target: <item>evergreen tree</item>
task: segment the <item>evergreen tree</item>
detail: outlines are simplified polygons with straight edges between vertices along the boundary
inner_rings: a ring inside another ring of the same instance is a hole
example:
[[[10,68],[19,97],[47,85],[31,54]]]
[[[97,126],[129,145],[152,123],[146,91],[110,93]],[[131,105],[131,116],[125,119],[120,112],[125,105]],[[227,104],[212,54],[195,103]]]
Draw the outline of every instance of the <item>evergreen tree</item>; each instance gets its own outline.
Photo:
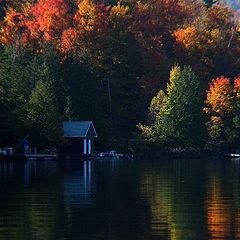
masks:
[[[3,48],[0,52],[0,145],[14,145],[24,133],[24,124],[25,114],[24,107],[26,102],[26,98],[27,92],[28,87],[25,80],[25,75],[19,62],[15,57],[13,53],[13,49],[9,48]]]
[[[150,136],[152,140],[158,141],[172,147],[200,147],[204,145],[205,141],[205,131],[203,114],[202,110],[203,104],[203,98],[202,89],[196,76],[190,67],[184,66],[182,70],[179,66],[174,66],[170,73],[169,83],[167,86],[167,91],[166,96],[161,90],[156,97],[153,98],[150,108],[150,114],[152,112],[155,120],[151,126],[140,126],[140,128],[144,134]]]
[[[61,120],[55,90],[51,79],[42,80],[38,81],[35,89],[33,89],[31,96],[30,94],[30,99],[27,107],[29,115],[28,116],[31,126],[33,130],[33,134],[35,142],[43,146],[47,144],[54,145],[58,143],[61,135]]]
[[[66,106],[64,110],[64,116],[65,120],[71,121],[72,119],[73,121],[73,112],[72,103],[71,96],[67,96],[66,102]]]
[[[170,76],[170,82],[167,88],[167,94],[168,98],[167,105],[167,114],[165,120],[166,137],[174,144],[176,144],[179,146],[201,146],[204,142],[204,122],[202,109],[203,107],[203,92],[198,79],[190,67],[184,66],[182,70],[179,66],[175,66],[171,71]]]

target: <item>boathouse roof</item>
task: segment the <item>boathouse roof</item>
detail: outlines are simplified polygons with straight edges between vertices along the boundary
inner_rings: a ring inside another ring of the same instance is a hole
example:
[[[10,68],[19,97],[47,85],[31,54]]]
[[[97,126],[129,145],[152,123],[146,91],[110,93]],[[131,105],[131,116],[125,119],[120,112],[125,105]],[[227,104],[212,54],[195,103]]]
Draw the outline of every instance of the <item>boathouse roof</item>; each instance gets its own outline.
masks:
[[[63,129],[64,137],[69,138],[79,137],[80,138],[88,137],[91,138],[97,138],[97,133],[93,124],[92,121],[64,121],[63,124]]]

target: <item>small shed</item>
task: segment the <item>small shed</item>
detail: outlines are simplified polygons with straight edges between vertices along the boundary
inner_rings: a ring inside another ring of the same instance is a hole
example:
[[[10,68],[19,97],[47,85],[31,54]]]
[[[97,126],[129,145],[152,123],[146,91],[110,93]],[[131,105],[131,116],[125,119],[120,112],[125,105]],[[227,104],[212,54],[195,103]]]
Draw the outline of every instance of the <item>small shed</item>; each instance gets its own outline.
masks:
[[[82,156],[86,155],[90,155],[94,153],[94,139],[97,138],[97,133],[93,124],[92,121],[67,121],[63,122],[63,131],[64,137],[68,142],[67,152],[69,155]]]

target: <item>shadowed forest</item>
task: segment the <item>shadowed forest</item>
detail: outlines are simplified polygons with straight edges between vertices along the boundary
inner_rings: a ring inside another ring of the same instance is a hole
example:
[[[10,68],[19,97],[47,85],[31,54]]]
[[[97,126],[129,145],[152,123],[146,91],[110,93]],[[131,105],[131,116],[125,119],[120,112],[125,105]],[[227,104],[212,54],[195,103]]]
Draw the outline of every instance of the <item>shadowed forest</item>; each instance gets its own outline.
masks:
[[[238,148],[240,133],[240,51],[239,1],[233,1],[143,0],[104,1],[78,0],[0,0],[0,145],[14,145],[29,133],[32,143],[42,148],[59,145],[62,141],[62,120],[92,120],[96,126],[101,144],[106,146],[114,141],[121,142],[132,141],[136,143],[147,142],[159,144],[168,148],[185,148],[223,147]]]

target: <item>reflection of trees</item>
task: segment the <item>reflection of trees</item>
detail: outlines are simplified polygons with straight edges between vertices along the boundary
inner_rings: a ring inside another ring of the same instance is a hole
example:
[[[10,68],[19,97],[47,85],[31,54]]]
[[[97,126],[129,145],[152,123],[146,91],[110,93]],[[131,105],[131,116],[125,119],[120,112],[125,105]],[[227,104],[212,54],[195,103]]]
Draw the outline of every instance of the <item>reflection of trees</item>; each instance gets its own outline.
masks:
[[[223,197],[221,190],[220,182],[215,179],[210,183],[208,190],[208,195],[206,201],[206,207],[207,219],[208,231],[210,236],[212,240],[219,239],[220,237],[229,239],[233,234],[232,231],[233,216],[232,215],[233,208],[232,210],[232,203]]]
[[[209,239],[213,240],[220,239],[240,239],[239,210],[240,212],[239,199],[239,167],[237,162],[221,162],[214,165],[210,164],[209,173],[207,174],[208,178],[206,197],[205,201],[206,207],[207,229],[208,229]]]
[[[174,161],[166,163],[159,163],[159,166],[148,166],[148,168],[142,170],[140,187],[141,195],[147,200],[150,207],[151,215],[151,224],[152,234],[173,240],[177,239],[198,240],[207,239],[211,240],[222,239],[240,239],[240,161],[213,161],[215,160],[207,161],[182,161]]]
[[[151,220],[152,234],[173,240],[178,239],[186,239],[191,240],[204,239],[201,235],[203,231],[203,209],[200,203],[201,203],[203,197],[202,194],[203,179],[201,177],[201,169],[202,163],[186,161],[172,161],[172,163],[167,162],[167,165],[159,166],[154,166],[148,171],[144,171],[141,180],[141,193],[148,199],[151,210]]]
[[[55,232],[59,207],[56,203],[57,196],[55,191],[57,186],[56,177],[56,172],[42,172],[40,168],[36,167],[37,163],[29,163],[27,162],[18,166],[10,164],[0,164],[1,172],[0,170],[0,175],[2,186],[0,193],[0,239],[8,239],[29,240],[27,239],[41,240],[56,239],[56,233]],[[57,237],[57,239],[61,240],[61,237]],[[4,181],[6,181],[6,185],[4,185]]]

